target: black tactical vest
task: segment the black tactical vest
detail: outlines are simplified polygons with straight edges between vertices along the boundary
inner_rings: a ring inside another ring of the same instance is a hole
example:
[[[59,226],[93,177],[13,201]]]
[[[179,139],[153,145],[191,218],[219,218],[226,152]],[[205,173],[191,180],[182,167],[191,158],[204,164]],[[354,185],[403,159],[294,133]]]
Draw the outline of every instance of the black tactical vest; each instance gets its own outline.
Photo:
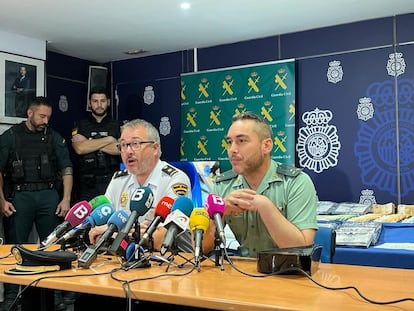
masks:
[[[9,155],[10,163],[9,167],[10,169],[9,175],[13,184],[32,183],[43,183],[54,182],[57,178],[57,161],[56,154],[53,147],[53,133],[51,129],[40,132],[28,132],[23,122],[15,127],[14,128],[14,138],[15,136],[14,148],[11,148]]]

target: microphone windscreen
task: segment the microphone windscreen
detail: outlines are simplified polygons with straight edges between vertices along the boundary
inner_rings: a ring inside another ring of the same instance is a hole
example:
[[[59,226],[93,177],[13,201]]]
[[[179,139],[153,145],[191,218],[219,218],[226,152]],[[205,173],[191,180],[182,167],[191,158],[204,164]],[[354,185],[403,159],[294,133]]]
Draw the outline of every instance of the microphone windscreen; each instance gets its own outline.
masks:
[[[132,195],[130,201],[130,208],[131,212],[136,211],[138,215],[142,216],[143,215],[151,208],[154,200],[154,196],[152,191],[149,187],[145,186],[136,189]]]
[[[86,201],[83,201],[76,203],[67,213],[65,217],[65,221],[69,222],[69,224],[73,227],[78,225],[84,221],[90,213],[92,209],[91,205]]]
[[[174,202],[174,199],[170,197],[166,196],[163,196],[155,208],[154,212],[154,216],[159,216],[163,219],[165,219],[171,211],[172,206]]]
[[[225,205],[223,198],[218,195],[214,194],[209,194],[206,200],[205,207],[211,219],[212,218],[214,217],[214,214],[219,213],[220,215],[224,215]]]
[[[89,201],[90,206],[94,209],[103,204],[112,204],[110,200],[104,195],[98,195]]]
[[[117,229],[118,233],[120,231],[126,222],[129,216],[124,210],[120,210],[113,214],[112,214],[107,223],[109,225],[115,225]]]
[[[110,217],[115,211],[115,210],[112,205],[113,204],[104,203],[94,209],[91,213],[87,218],[88,219],[91,226],[92,227],[102,225],[107,223]]]
[[[193,204],[192,200],[187,197],[180,196],[176,198],[171,209],[171,213],[172,212],[176,210],[179,210],[184,214],[189,217],[191,213],[194,208],[194,204]]]
[[[210,221],[209,216],[207,212],[204,208],[194,208],[190,215],[189,222],[190,230],[193,231],[197,229],[201,229],[204,232],[206,232],[209,226]]]

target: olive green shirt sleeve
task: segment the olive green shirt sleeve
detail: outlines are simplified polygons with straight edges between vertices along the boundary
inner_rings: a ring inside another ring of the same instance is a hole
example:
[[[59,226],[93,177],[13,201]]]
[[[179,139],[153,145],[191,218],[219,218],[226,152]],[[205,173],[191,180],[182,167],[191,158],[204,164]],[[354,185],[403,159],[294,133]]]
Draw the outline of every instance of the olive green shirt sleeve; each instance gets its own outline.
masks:
[[[259,186],[256,192],[269,198],[285,217],[299,229],[317,229],[316,192],[312,181],[308,175],[302,171],[298,171],[291,175],[277,173],[278,164],[272,160],[271,167]],[[248,211],[236,216],[226,216],[225,219],[229,225],[241,247],[241,253],[245,256],[255,257],[258,250],[270,249],[277,247],[269,235],[265,226],[259,215],[255,212]],[[243,177],[239,175],[232,178],[216,182],[212,192],[219,195],[223,198],[232,191],[238,189],[249,188]]]

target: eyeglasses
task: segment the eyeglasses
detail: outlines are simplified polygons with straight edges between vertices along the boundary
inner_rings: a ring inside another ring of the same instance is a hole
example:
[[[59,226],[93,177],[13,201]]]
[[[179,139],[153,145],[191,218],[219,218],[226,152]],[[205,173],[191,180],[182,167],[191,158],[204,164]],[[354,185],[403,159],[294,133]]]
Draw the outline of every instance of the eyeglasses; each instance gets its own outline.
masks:
[[[141,141],[135,140],[137,141],[133,141],[130,143],[124,143],[124,142],[117,145],[118,150],[121,152],[123,151],[127,151],[128,147],[131,147],[132,150],[137,151],[141,149],[141,145],[143,144],[150,143],[152,144],[156,142],[154,141]]]

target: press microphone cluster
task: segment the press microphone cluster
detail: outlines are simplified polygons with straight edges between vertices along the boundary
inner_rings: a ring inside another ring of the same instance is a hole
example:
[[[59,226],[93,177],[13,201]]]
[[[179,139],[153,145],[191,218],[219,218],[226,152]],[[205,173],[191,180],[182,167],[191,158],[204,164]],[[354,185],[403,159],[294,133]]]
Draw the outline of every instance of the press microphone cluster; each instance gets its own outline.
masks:
[[[194,208],[190,215],[189,222],[190,229],[193,233],[194,239],[194,257],[195,263],[199,268],[202,252],[202,244],[203,236],[209,227],[210,220],[207,211],[203,208]]]
[[[178,234],[188,229],[189,227],[189,216],[194,208],[193,203],[188,197],[179,196],[174,202],[171,209],[171,213],[167,217],[165,221],[164,226],[167,230],[160,251],[160,253],[163,257],[167,251],[172,249],[173,245],[176,240]]]
[[[96,258],[99,250],[105,242],[107,242],[115,232],[119,232],[123,227],[127,221],[129,216],[128,213],[123,210],[119,210],[111,215],[107,223],[109,228],[105,231],[102,235],[96,243],[96,244],[89,246],[81,255],[78,260],[78,266],[84,268],[89,268],[91,264]]]
[[[92,210],[92,208],[88,201],[82,201],[75,204],[67,213],[65,217],[65,220],[52,231],[45,240],[40,243],[40,248],[46,248],[50,246],[66,233],[69,230],[73,227],[77,226],[85,220]]]
[[[80,225],[95,208],[103,204],[111,204],[110,200],[104,195],[99,195],[89,201],[84,200],[75,204],[67,213],[63,222],[54,229],[45,240],[40,243],[39,249],[43,249],[48,247],[53,244],[67,232],[72,228]]]
[[[150,225],[147,228],[140,240],[138,244],[138,247],[143,245],[152,235],[155,231],[159,225],[161,223],[165,221],[166,217],[170,214],[172,206],[174,202],[174,199],[170,197],[166,196],[165,196],[160,199],[160,200],[156,206],[154,212],[154,218]]]
[[[94,209],[92,211],[86,218],[83,222],[78,225],[74,227],[62,236],[56,241],[56,244],[62,244],[66,243],[69,239],[74,238],[80,235],[87,230],[93,227],[103,225],[107,223],[110,217],[115,211],[111,203],[105,203],[98,206]]]
[[[154,196],[152,190],[146,186],[138,187],[133,193],[130,200],[130,207],[131,213],[127,221],[123,227],[118,233],[114,240],[108,249],[111,254],[126,258],[126,250],[130,241],[129,237],[129,233],[133,225],[138,221],[138,217],[145,215],[149,210],[152,206],[154,200]]]

